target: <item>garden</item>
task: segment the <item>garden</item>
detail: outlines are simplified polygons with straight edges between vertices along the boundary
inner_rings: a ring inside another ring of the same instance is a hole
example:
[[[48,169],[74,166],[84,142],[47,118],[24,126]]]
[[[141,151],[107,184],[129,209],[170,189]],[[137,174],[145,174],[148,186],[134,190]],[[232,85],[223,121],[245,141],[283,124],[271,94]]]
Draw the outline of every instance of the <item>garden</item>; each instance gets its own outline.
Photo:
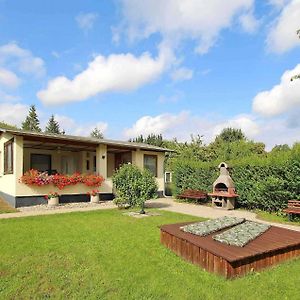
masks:
[[[299,298],[300,272],[300,260],[293,260],[260,273],[253,273],[245,277],[227,281],[219,276],[209,273],[183,260],[161,245],[159,237],[159,226],[163,224],[193,221],[202,221],[198,218],[164,211],[161,216],[138,219],[123,215],[123,210],[107,210],[82,213],[32,217],[4,220],[0,220],[1,249],[0,254],[0,299],[29,299],[33,297],[37,299],[189,299],[293,299]]]

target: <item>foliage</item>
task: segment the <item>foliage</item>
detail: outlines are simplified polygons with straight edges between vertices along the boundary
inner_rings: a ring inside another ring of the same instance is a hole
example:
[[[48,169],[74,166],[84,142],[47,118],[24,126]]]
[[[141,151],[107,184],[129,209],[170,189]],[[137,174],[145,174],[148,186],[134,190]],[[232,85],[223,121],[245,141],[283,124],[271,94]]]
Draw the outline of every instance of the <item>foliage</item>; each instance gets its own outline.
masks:
[[[88,195],[93,196],[97,196],[99,194],[99,190],[97,189],[95,189],[87,193]]]
[[[45,194],[45,199],[48,200],[52,198],[56,198],[60,196],[59,195],[57,192],[49,192],[46,196]]]
[[[102,134],[101,130],[96,127],[95,127],[90,134],[91,137],[99,139],[103,139],[104,137],[103,132]]]
[[[24,130],[36,132],[41,132],[40,123],[37,114],[36,110],[35,105],[31,105],[27,116],[25,120],[22,124],[22,129]]]
[[[261,156],[255,155],[228,161],[232,168],[231,174],[236,186],[237,191],[239,195],[238,202],[240,206],[250,209],[260,209],[268,211],[277,211],[286,207],[289,199],[300,199],[300,144],[295,144],[291,150],[282,152],[274,151],[265,156]],[[207,163],[203,162],[188,160],[178,160],[173,163],[173,191],[175,195],[180,193],[186,189],[200,189],[208,192],[212,190],[212,184],[219,175],[219,171],[216,167],[220,161],[216,161]]]
[[[53,114],[52,114],[49,120],[45,129],[46,134],[47,133],[60,134],[64,133],[60,130],[60,126],[58,122],[59,121],[56,121]]]
[[[129,142],[144,143],[160,147],[164,146],[163,145],[163,138],[161,134],[156,134],[152,133],[145,137],[141,134],[141,135],[133,139],[130,139]]]
[[[234,142],[244,140],[246,140],[246,138],[244,134],[241,129],[239,129],[228,127],[229,128],[224,128],[221,132],[216,138],[215,141],[218,142]]]
[[[75,185],[81,183],[87,186],[92,187],[100,187],[104,180],[104,178],[100,175],[75,173],[71,175],[67,175],[61,174],[50,175],[46,172],[40,172],[36,170],[29,170],[20,178],[20,182],[27,185],[32,186],[43,186],[47,185],[52,184],[62,191],[66,186]]]
[[[121,205],[138,206],[143,210],[144,205],[145,201],[156,197],[158,187],[154,177],[149,171],[145,169],[142,171],[136,166],[129,164],[124,164],[117,170],[113,176],[113,183],[116,190],[116,197],[115,204],[121,206]]]
[[[4,129],[8,129],[17,130],[18,128],[17,126],[13,125],[7,123],[2,121],[1,123],[0,121],[0,128]]]

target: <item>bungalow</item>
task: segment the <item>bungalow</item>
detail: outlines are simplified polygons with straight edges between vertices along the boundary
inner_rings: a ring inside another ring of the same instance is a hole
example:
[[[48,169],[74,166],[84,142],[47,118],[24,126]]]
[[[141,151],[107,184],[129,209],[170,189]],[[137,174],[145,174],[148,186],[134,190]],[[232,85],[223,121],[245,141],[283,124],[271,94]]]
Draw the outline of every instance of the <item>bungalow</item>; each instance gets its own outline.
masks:
[[[0,196],[8,202],[14,207],[28,206],[45,203],[44,195],[48,194],[51,191],[60,193],[60,202],[64,203],[69,202],[79,202],[90,201],[87,194],[92,188],[81,183],[74,185],[69,185],[59,191],[53,184],[37,186],[22,183],[20,179],[26,171],[33,169],[51,174],[73,174],[77,172],[84,174],[99,174],[105,179],[99,190],[101,199],[106,200],[113,198],[113,191],[112,176],[115,170],[123,163],[131,163],[141,168],[147,168],[155,175],[158,184],[160,197],[164,194],[164,163],[165,153],[171,150],[163,148],[141,143],[124,142],[104,139],[66,135],[61,135],[30,132],[20,130],[0,129]]]

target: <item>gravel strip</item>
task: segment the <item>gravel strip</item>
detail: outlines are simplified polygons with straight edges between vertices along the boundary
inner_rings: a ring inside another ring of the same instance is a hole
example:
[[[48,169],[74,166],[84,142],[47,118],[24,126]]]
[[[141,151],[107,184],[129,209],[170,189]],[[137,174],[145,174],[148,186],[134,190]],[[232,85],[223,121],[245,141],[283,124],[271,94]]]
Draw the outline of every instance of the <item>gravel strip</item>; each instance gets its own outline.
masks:
[[[107,201],[103,202],[95,203],[88,202],[66,203],[60,204],[57,206],[48,206],[47,204],[43,204],[34,206],[22,207],[18,208],[18,210],[22,212],[41,211],[53,211],[76,208],[88,208],[101,207],[110,206],[112,205],[112,201]]]

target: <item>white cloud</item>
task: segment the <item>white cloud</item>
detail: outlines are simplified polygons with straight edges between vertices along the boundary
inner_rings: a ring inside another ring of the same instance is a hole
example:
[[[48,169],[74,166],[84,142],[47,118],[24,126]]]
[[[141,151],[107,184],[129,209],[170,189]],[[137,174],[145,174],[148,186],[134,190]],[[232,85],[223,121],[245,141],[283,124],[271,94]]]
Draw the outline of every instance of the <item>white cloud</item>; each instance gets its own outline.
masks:
[[[281,8],[291,0],[268,0],[269,4],[277,8]]]
[[[148,38],[151,34],[159,32],[162,36],[164,40],[173,41],[189,38],[196,41],[196,51],[201,54],[206,53],[215,43],[221,30],[230,27],[234,18],[249,11],[252,11],[254,4],[254,0],[212,0],[208,1],[204,0],[191,0],[187,1],[177,0],[146,0],[142,1],[138,0],[122,0],[124,18],[128,26],[127,31],[130,39],[143,38]]]
[[[20,80],[16,74],[9,70],[0,67],[0,85],[2,85],[9,88],[15,88],[20,84]]]
[[[177,115],[166,113],[154,117],[150,116],[144,116],[139,119],[135,122],[131,128],[125,129],[124,133],[125,137],[130,138],[136,137],[141,134],[146,135],[153,133],[168,135],[168,134],[172,134],[173,130],[183,125],[187,121],[189,114],[188,112],[182,112]]]
[[[81,101],[101,93],[112,91],[127,91],[136,89],[143,85],[156,79],[170,65],[173,60],[173,53],[166,47],[161,45],[158,57],[153,59],[149,53],[145,53],[138,57],[131,54],[112,54],[107,57],[100,55],[96,56],[93,61],[89,63],[87,69],[76,75],[74,79],[69,79],[63,76],[57,77],[49,81],[46,89],[37,93],[38,98],[46,104],[59,104],[76,101]]]
[[[33,55],[29,50],[20,47],[14,42],[13,42],[0,46],[0,65],[8,64],[13,67],[17,68],[19,72],[26,74],[32,74],[39,77],[44,75],[46,71],[45,68],[44,61],[40,58]]]
[[[300,23],[300,0],[293,0],[284,7],[281,13],[276,21],[271,28],[267,38],[267,44],[269,51],[278,53],[282,53],[287,51],[295,47],[300,46],[300,41],[295,32],[299,29]]]
[[[104,135],[108,128],[108,124],[104,122],[98,122],[92,123],[94,122],[86,123],[78,123],[78,121],[66,116],[60,115],[55,115],[55,119],[59,122],[60,126],[61,129],[65,130],[67,134],[70,134],[82,136],[89,136],[92,130],[96,127],[103,133],[104,133]]]
[[[192,79],[193,75],[193,70],[183,67],[177,69],[171,74],[171,78],[175,81],[181,81],[188,80]]]
[[[265,116],[275,116],[294,109],[300,108],[300,81],[298,80],[290,81],[291,77],[296,74],[300,74],[300,63],[292,70],[288,70],[282,75],[280,83],[269,90],[263,91],[256,95],[253,101],[253,110],[258,113]]]
[[[229,120],[216,125],[213,130],[213,132],[214,136],[219,135],[217,134],[221,133],[222,129],[229,127],[233,128],[240,129],[244,132],[247,137],[252,138],[256,137],[260,132],[260,128],[256,121],[252,116],[248,115],[239,115]]]
[[[158,102],[163,104],[166,103],[176,103],[184,96],[183,92],[179,91],[175,91],[175,93],[169,96],[164,95],[160,95],[158,99]]]
[[[239,20],[244,30],[249,33],[253,33],[256,32],[260,24],[260,23],[254,16],[252,12],[248,12],[240,16]]]
[[[189,141],[191,134],[195,135],[199,134],[203,136],[204,142],[208,143],[214,140],[215,136],[219,134],[223,128],[230,127],[241,129],[248,138],[265,143],[268,150],[277,144],[282,144],[286,143],[290,145],[300,140],[299,130],[300,128],[300,122],[291,125],[285,118],[279,118],[265,119],[249,114],[236,115],[226,120],[222,117],[214,115],[194,115],[189,112],[183,111],[177,114],[166,113],[155,116],[144,116],[137,120],[131,127],[124,130],[123,135],[124,138],[132,138],[141,134],[146,135],[152,133],[163,134],[163,138],[170,139],[175,137],[180,141]]]
[[[96,20],[98,16],[96,13],[82,13],[75,17],[77,23],[79,27],[80,28],[86,31],[92,29]]]
[[[15,104],[9,103],[0,103],[0,121],[3,121],[9,124],[16,125],[20,126],[22,122],[25,118],[27,114],[28,110],[28,106],[20,103],[13,103]]]

